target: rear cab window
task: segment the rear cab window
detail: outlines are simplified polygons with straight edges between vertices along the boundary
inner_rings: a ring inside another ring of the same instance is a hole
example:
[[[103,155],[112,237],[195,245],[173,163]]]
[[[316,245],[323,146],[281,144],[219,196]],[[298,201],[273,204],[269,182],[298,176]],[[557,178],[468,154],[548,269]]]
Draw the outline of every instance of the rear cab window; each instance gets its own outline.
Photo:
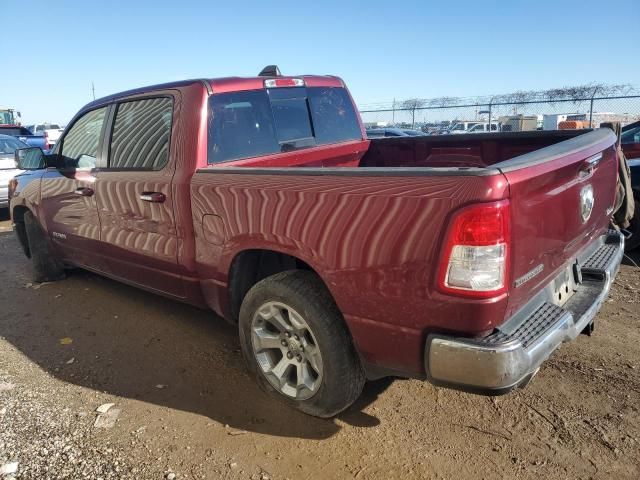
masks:
[[[298,150],[320,145],[325,145],[362,139],[359,121],[348,93],[343,87],[291,87],[241,91],[212,95],[209,100],[208,144],[208,163],[210,164]]]

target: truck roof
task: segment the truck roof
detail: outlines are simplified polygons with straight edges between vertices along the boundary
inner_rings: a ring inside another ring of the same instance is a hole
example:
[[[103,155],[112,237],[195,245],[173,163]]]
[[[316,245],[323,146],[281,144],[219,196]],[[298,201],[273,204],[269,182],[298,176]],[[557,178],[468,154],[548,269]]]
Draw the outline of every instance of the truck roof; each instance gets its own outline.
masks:
[[[209,92],[213,94],[247,90],[253,90],[265,88],[264,84],[265,80],[270,79],[286,80],[287,79],[303,79],[306,86],[317,87],[345,87],[344,83],[339,77],[326,75],[296,75],[292,76],[266,76],[244,77],[225,77],[209,79],[192,79],[165,83],[141,87],[109,95],[95,100],[85,105],[82,110],[118,99],[123,98],[156,90],[163,90],[188,86],[197,83],[203,84]]]

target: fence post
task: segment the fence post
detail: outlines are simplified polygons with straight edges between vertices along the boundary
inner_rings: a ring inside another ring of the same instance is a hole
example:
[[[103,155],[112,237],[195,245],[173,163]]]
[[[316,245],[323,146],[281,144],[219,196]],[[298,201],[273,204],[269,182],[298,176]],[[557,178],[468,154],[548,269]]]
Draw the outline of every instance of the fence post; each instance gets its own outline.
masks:
[[[593,113],[594,99],[598,89],[598,87],[596,86],[590,100],[590,111],[589,120],[590,128],[593,128],[593,120],[592,122],[593,117]]]
[[[395,126],[395,107],[396,101],[394,97],[392,107],[392,126]]]
[[[492,116],[492,107],[493,97],[492,97],[488,106],[489,116],[488,122],[489,126],[489,132],[491,132]]]

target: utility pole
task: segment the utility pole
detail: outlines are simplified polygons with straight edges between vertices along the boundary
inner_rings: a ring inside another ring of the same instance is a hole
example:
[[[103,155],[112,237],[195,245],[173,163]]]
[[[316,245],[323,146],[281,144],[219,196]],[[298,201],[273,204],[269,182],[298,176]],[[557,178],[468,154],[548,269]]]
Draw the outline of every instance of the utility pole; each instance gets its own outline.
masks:
[[[91,83],[92,95],[94,101],[95,99],[95,88],[93,80]]]

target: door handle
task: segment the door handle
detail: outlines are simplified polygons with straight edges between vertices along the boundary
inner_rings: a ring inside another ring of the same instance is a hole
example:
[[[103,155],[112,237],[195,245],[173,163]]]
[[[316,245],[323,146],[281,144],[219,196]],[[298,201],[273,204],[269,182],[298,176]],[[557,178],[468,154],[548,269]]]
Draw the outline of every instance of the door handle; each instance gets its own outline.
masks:
[[[73,192],[77,195],[89,197],[94,195],[94,190],[88,187],[80,187]]]
[[[166,200],[166,196],[163,193],[159,192],[144,192],[139,196],[140,200],[153,203],[162,203]]]

